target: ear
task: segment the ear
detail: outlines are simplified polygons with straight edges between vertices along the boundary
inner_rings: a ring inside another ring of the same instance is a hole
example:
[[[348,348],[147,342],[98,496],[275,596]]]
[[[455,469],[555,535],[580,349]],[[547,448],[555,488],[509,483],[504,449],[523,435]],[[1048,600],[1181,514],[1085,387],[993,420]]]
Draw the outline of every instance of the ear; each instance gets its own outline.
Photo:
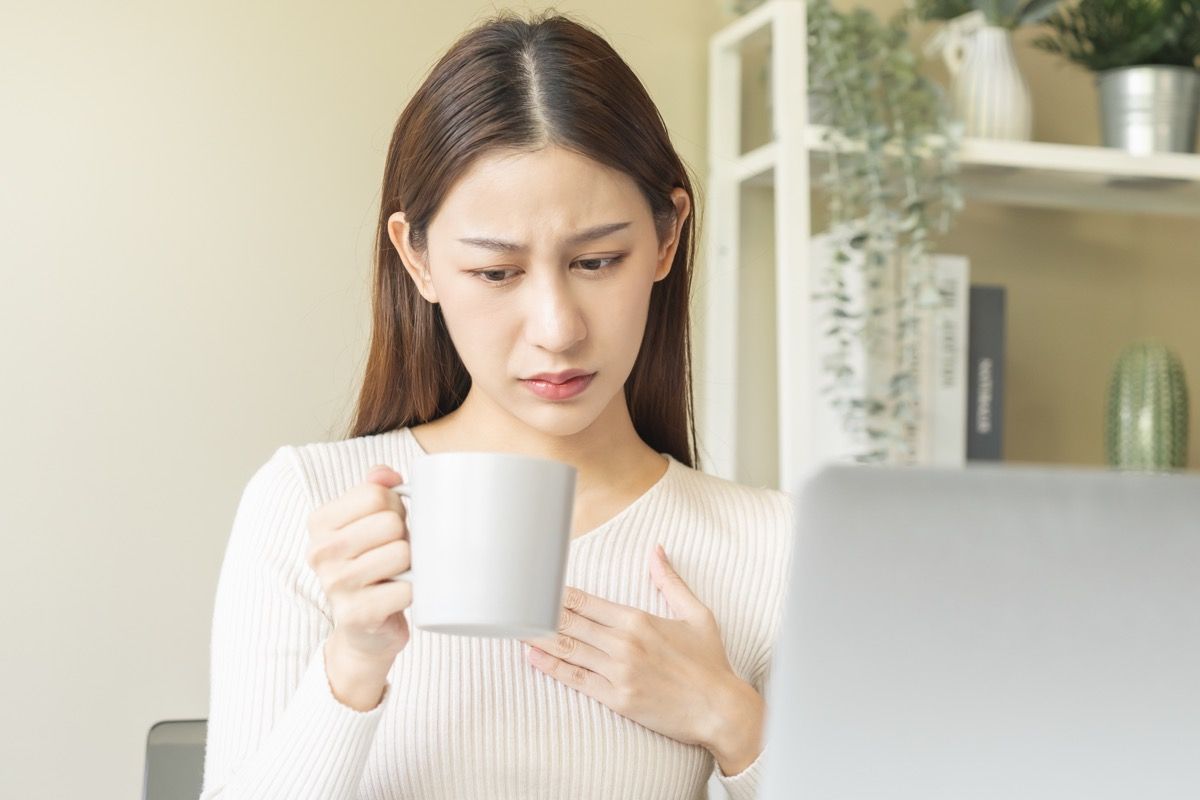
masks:
[[[412,246],[410,237],[411,229],[404,212],[395,212],[388,218],[387,227],[389,239],[399,254],[403,265],[422,296],[430,303],[438,303],[437,297],[425,257]]]
[[[668,237],[660,246],[658,253],[657,262],[654,280],[659,281],[666,277],[669,273],[675,258],[683,226],[691,210],[690,200],[686,191],[681,187],[677,187],[671,191],[671,198],[675,208],[674,225]]]

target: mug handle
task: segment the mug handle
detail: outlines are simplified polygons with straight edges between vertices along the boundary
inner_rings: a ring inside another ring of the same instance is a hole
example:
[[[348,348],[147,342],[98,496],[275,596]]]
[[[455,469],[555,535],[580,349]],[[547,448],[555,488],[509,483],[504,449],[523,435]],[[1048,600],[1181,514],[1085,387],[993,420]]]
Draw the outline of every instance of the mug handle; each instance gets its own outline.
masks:
[[[411,500],[413,496],[412,491],[410,486],[406,484],[401,484],[389,488],[398,494]],[[413,577],[413,571],[410,567],[410,569],[389,578],[386,580],[395,581],[399,581],[406,580],[412,583]]]

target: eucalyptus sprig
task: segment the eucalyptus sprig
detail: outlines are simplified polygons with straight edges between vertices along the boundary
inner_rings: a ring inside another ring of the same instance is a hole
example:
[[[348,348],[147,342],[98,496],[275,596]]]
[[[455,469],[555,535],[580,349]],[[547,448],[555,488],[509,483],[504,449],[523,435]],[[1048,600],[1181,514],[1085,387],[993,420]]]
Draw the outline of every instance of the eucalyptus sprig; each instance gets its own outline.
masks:
[[[945,232],[962,205],[955,160],[962,138],[962,124],[952,120],[941,90],[918,72],[918,60],[909,45],[909,29],[918,10],[912,4],[884,22],[869,10],[837,11],[828,0],[807,0],[809,99],[821,118],[824,146],[830,155],[826,170],[817,178],[826,195],[834,254],[815,277],[818,288],[811,299],[823,305],[821,336],[833,345],[822,366],[821,393],[840,416],[844,429],[864,443],[862,449],[850,455],[859,462],[911,463],[915,460],[918,429],[920,350],[918,344],[922,319],[942,301],[934,282],[930,249],[935,234]],[[859,375],[850,356],[859,344],[868,354],[885,353],[883,374]],[[1021,21],[1042,13],[1052,0],[1031,0],[1018,10]],[[743,13],[761,4],[761,0],[733,0],[732,10]],[[862,288],[857,299],[850,285]]]
[[[1035,47],[1062,56],[1094,72],[1124,67],[1154,65],[1195,67],[1200,54],[1200,0],[1080,0],[1075,4],[1057,12],[1045,21],[1054,32],[1035,40]]]
[[[808,0],[809,88],[829,121],[823,137],[832,157],[819,182],[826,190],[835,254],[820,276],[814,300],[829,301],[822,332],[835,346],[822,368],[828,381],[821,390],[840,413],[846,430],[864,435],[868,446],[854,457],[860,461],[907,463],[914,461],[917,432],[920,318],[939,302],[929,252],[932,234],[947,231],[952,215],[962,207],[955,156],[961,140],[961,125],[952,122],[941,91],[918,71],[918,60],[908,45],[909,9],[884,22],[866,9],[838,12],[828,0]],[[869,352],[884,344],[896,349],[882,393],[856,373],[850,356],[854,343],[862,343]],[[849,270],[860,267],[864,273],[853,282],[864,287],[865,303],[856,307],[849,291]],[[895,319],[893,330],[884,320]]]

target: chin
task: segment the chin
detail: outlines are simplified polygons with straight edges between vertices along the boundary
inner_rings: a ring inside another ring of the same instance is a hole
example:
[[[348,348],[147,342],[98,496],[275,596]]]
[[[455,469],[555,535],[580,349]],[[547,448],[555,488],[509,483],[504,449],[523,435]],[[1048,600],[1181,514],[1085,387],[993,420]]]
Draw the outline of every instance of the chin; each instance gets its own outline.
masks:
[[[609,397],[606,402],[598,403],[596,397],[583,396],[573,401],[558,402],[541,400],[535,397],[523,398],[518,407],[510,407],[509,412],[527,426],[547,435],[559,437],[569,437],[585,432],[603,416],[607,407],[618,397]],[[600,387],[591,385],[587,394]]]
[[[569,407],[565,405],[537,410],[531,413],[517,415],[527,426],[547,435],[559,437],[570,437],[586,431],[596,420],[599,415],[592,410],[579,407]]]

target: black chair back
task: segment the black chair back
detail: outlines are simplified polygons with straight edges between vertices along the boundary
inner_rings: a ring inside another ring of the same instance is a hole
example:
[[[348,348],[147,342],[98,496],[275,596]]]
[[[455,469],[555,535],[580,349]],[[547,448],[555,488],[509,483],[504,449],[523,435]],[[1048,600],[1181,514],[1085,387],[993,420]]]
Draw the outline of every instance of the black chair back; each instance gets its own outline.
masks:
[[[202,786],[207,721],[203,719],[191,720],[167,720],[156,723],[148,730],[142,800],[198,800]]]

